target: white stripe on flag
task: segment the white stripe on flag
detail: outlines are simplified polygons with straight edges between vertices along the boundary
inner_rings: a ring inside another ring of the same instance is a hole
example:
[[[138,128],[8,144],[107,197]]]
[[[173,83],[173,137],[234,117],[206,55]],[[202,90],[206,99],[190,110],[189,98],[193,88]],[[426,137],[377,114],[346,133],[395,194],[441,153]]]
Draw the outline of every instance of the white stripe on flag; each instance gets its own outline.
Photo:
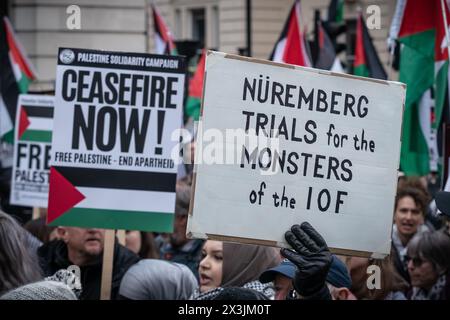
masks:
[[[23,75],[19,65],[15,60],[10,50],[9,53],[9,58],[14,75],[17,82],[21,82],[20,81]]]
[[[0,138],[6,133],[13,129],[13,125],[8,111],[3,99],[1,95],[0,96]]]
[[[133,190],[113,189],[77,187],[77,190],[83,194],[86,198],[77,205],[78,208],[91,208],[116,210],[137,211],[160,212],[169,213],[174,212],[176,192],[157,192]]]
[[[335,72],[341,73],[345,73],[343,69],[342,65],[339,59],[339,58],[336,57],[334,61],[330,71]]]
[[[431,96],[431,90],[426,90],[422,96],[419,103],[419,119],[421,130],[427,144],[429,152],[429,160],[430,170],[437,171],[438,167],[438,161],[439,157],[437,147],[436,130],[432,128],[431,119],[431,109],[435,104],[435,100]]]
[[[398,34],[400,30],[406,5],[407,0],[397,0],[396,6],[389,33],[387,42],[389,46],[393,49],[394,47],[395,41],[398,37]]]
[[[287,39],[285,38],[282,39],[282,40],[277,43],[276,47],[272,61],[277,62],[284,62],[283,60],[283,56]]]
[[[165,41],[159,36],[160,35],[155,33],[154,39],[155,41],[155,53],[158,54],[165,54],[165,50],[167,45]]]
[[[27,129],[28,130],[37,130],[52,131],[53,127],[53,119],[49,118],[32,117],[28,117],[30,124]]]

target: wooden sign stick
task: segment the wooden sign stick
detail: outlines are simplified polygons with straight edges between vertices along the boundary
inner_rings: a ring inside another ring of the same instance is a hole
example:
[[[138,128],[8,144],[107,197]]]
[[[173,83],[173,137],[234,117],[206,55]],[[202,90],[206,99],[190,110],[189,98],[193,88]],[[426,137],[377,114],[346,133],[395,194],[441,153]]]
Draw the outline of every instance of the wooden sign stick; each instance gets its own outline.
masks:
[[[101,293],[100,300],[111,300],[111,290],[112,274],[114,253],[115,235],[115,230],[106,230],[105,235],[104,241],[103,260],[102,268],[101,289]]]
[[[40,209],[39,207],[33,207],[32,212],[32,220],[36,220],[36,219],[40,218],[41,214]]]

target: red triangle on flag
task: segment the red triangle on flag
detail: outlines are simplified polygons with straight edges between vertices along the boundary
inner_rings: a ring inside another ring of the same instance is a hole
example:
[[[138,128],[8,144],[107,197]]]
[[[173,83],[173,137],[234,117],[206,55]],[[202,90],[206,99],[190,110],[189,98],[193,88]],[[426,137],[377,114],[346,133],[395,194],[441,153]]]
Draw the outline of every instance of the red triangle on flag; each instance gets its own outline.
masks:
[[[49,201],[48,208],[47,220],[47,224],[51,222],[73,207],[84,199],[86,197],[81,193],[60,173],[52,167],[50,169]]]
[[[366,60],[363,39],[363,17],[361,13],[360,12],[357,22],[356,35],[355,54],[354,67],[356,67],[362,65],[366,65]]]
[[[309,55],[309,48],[306,40],[304,36],[306,32],[301,25],[300,1],[296,0],[291,9],[284,27],[271,55],[270,58],[273,61],[287,63],[302,66],[311,67],[312,65]]]
[[[33,80],[36,79],[36,73],[31,63],[27,58],[23,48],[16,36],[9,20],[5,15],[3,18],[3,22],[5,26],[6,33],[6,37],[11,56],[14,60],[19,66],[21,72],[25,73],[26,77]]]
[[[288,30],[286,41],[285,50],[283,54],[283,61],[287,63],[303,66],[307,63],[304,61],[302,53],[301,40],[301,36],[298,24],[298,19],[296,14],[296,10],[292,10]]]
[[[156,52],[159,54],[173,54],[173,50],[175,50],[175,45],[173,37],[169,29],[166,25],[162,17],[156,8],[152,3],[151,6],[153,13],[153,18],[155,31],[155,35],[159,36],[163,41],[165,44],[165,48],[164,52]]]
[[[189,96],[192,97],[201,98],[202,94],[204,79],[206,52],[207,51],[203,50],[196,69],[195,73],[189,82]]]
[[[30,124],[30,122],[27,114],[25,110],[21,105],[20,108],[19,122],[18,133],[18,139],[21,139],[22,136]]]

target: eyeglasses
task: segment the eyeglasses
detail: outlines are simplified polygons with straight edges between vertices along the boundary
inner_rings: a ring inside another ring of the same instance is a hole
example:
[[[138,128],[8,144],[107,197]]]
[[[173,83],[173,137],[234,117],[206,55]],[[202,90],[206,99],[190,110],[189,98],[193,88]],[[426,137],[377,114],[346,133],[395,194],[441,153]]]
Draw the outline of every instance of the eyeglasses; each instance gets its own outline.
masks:
[[[423,264],[424,260],[419,257],[411,257],[407,255],[405,257],[405,261],[407,265],[410,262],[408,261],[412,261],[412,263],[414,267],[419,267]]]

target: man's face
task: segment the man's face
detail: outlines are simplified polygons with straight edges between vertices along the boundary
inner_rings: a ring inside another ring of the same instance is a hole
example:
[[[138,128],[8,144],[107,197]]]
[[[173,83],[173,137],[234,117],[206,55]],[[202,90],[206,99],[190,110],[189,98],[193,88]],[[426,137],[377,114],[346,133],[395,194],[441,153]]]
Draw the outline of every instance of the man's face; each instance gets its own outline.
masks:
[[[174,225],[174,230],[172,234],[170,236],[170,243],[171,243],[173,247],[180,247],[184,245],[188,240],[186,236],[187,218],[187,216],[183,215],[179,215],[175,214]]]
[[[273,280],[275,291],[275,300],[285,300],[292,289],[293,287],[292,283],[292,279],[281,274],[277,274],[275,277],[274,282]]]
[[[83,255],[90,256],[97,256],[102,253],[103,249],[104,241],[104,235],[105,231],[101,229],[89,229],[74,227],[59,227],[61,237],[67,245],[68,249]]]
[[[400,234],[408,237],[412,237],[417,231],[419,226],[424,223],[424,218],[421,209],[416,204],[413,198],[409,196],[406,196],[398,200],[397,206],[394,218],[395,223]]]

